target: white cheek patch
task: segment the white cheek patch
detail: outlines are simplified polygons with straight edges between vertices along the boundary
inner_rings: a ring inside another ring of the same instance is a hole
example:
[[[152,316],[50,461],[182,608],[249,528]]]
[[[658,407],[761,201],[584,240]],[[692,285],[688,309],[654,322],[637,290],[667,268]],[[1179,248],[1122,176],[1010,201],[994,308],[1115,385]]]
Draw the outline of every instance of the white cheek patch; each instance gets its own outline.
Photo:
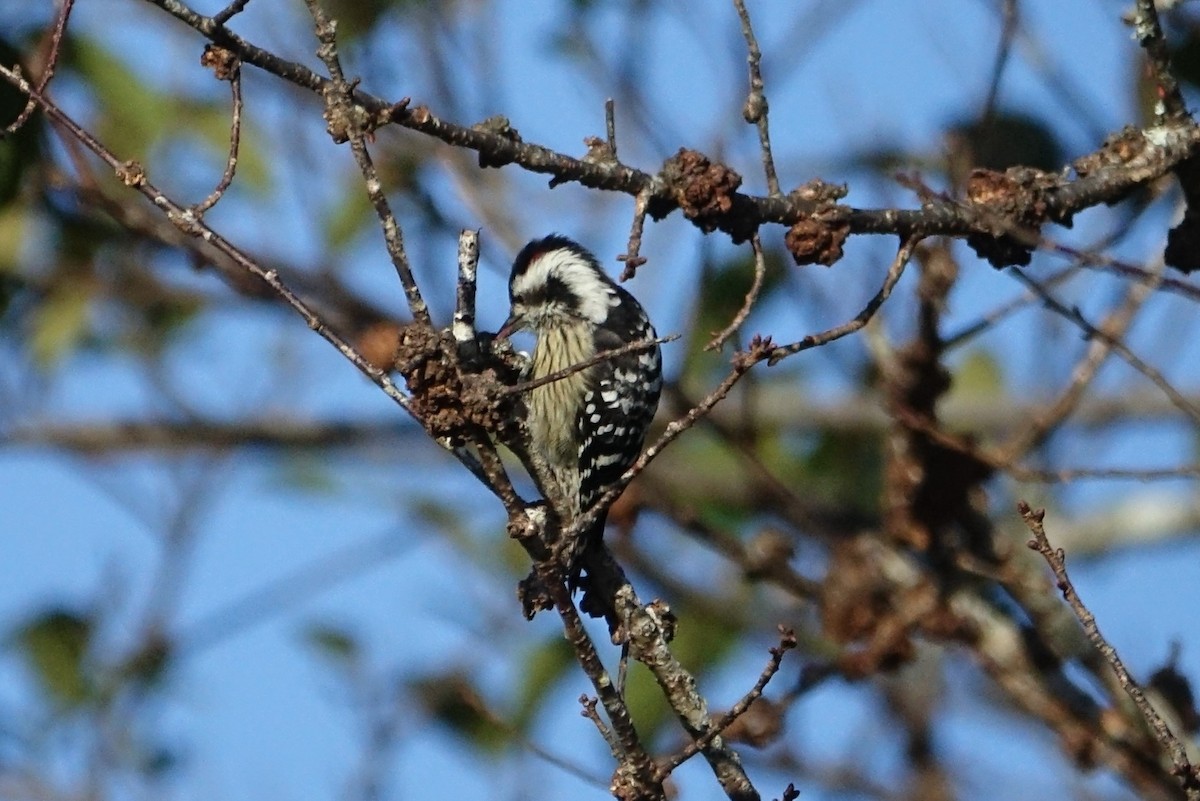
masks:
[[[620,302],[615,292],[596,271],[592,265],[577,254],[567,249],[559,249],[539,256],[513,285],[515,293],[522,294],[547,283],[551,275],[564,283],[572,295],[580,299],[578,315],[598,325],[606,320],[610,309]]]

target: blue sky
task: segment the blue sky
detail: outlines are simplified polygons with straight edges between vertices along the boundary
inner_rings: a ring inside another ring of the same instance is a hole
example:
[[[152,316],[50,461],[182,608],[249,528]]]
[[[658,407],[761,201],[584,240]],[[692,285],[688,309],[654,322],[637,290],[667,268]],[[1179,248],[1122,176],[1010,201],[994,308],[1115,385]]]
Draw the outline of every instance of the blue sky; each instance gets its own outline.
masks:
[[[456,664],[480,674],[483,687],[502,688],[519,678],[527,652],[556,629],[552,619],[521,620],[509,584],[469,567],[463,551],[503,529],[499,507],[434,446],[412,439],[404,452],[320,456],[316,465],[251,453],[174,462],[123,457],[97,463],[23,446],[0,448],[0,631],[51,603],[111,610],[116,644],[135,633],[182,483],[204,486],[196,549],[173,593],[172,631],[183,631],[298,570],[349,559],[346,576],[328,575],[261,619],[250,617],[190,656],[176,673],[158,726],[185,754],[186,767],[172,793],[181,798],[320,800],[340,794],[362,747],[363,735],[332,672],[303,645],[298,634],[313,620],[348,626],[367,644],[367,671],[380,677]],[[829,13],[836,4],[750,2],[761,42],[780,176],[789,187],[814,177],[851,181],[853,205],[916,204],[908,192],[828,167],[886,142],[901,150],[937,154],[945,124],[978,102],[987,87],[999,26],[991,3],[956,0],[860,2],[843,15]],[[196,326],[165,368],[172,387],[207,415],[230,418],[249,409],[316,418],[391,419],[398,409],[298,321],[233,306]],[[663,143],[720,152],[761,193],[753,129],[728,134],[745,90],[741,43],[730,3],[675,0],[659,4],[640,32],[647,46],[635,69],[649,81],[655,126]],[[1118,22],[1119,2],[1042,0],[1021,4],[1026,26],[1038,36],[1022,43],[1001,88],[1002,104],[1045,112],[1072,156],[1095,147],[1086,121],[1062,117],[1060,102],[1031,63],[1061,70],[1103,131],[1137,122],[1132,86],[1134,44]],[[560,5],[509,1],[491,12],[496,73],[461,78],[471,111],[507,114],[525,138],[567,152],[581,152],[583,136],[602,132],[605,90],[556,53],[548,40]],[[1082,594],[1132,668],[1143,673],[1163,662],[1169,642],[1200,643],[1194,612],[1200,604],[1200,546],[1192,539],[1070,564]],[[229,198],[211,219],[243,247],[315,265],[322,261],[312,221],[356,173],[348,152],[322,141],[318,109],[262,78],[247,81],[258,131],[297,124],[296,151],[322,155],[301,174],[277,164],[278,194]],[[551,797],[603,798],[607,794],[525,754],[480,766],[474,754],[414,709],[402,718],[402,733],[387,775],[398,797],[521,797],[532,771]],[[991,711],[960,699],[943,730],[946,759],[979,782],[979,798],[1024,769],[1022,795],[1110,785],[1105,778],[1073,779],[1046,733],[987,718]],[[102,420],[155,407],[155,387],[137,366],[83,354],[40,379],[39,408],[19,408],[17,422]],[[80,2],[73,26],[125,53],[132,66],[155,65],[162,86],[193,88],[199,44],[146,3]],[[870,695],[832,683],[799,703],[788,718],[808,758],[835,760],[867,742],[870,772],[882,780],[897,763]],[[609,258],[624,249],[631,201],[617,196],[593,204],[574,186],[547,192],[543,176],[515,177],[526,194],[514,216],[522,236],[569,231]],[[785,316],[778,309],[753,320],[786,340],[841,321],[858,310],[891,256],[892,239],[857,242],[837,269],[798,277],[798,291],[829,296],[829,307]],[[650,228],[644,253],[653,259],[634,285],[663,332],[680,330],[688,300],[679,291],[704,246],[731,252],[728,242],[703,240],[677,216]],[[582,677],[547,705],[537,728],[540,745],[606,772],[603,746],[570,700],[586,689]],[[234,28],[251,40],[315,64],[300,3],[254,0]],[[376,232],[352,251],[351,281],[387,306],[400,309],[400,293]],[[1195,444],[1172,429],[1150,428],[1136,441],[1114,443],[1105,456],[1120,465],[1142,457],[1160,464],[1190,458]],[[962,320],[1020,289],[1010,278],[971,261],[972,278],[951,310]],[[813,391],[835,399],[849,384],[834,362],[862,344],[848,343],[791,364]],[[758,674],[768,641],[703,679],[717,706],[729,703]],[[1037,390],[1036,329],[1012,325],[984,342],[1014,352],[1014,386]],[[494,327],[503,317],[506,249],[486,232],[481,321]],[[391,98],[431,94],[427,73],[396,68],[364,76],[367,90]],[[28,712],[28,680],[10,653],[0,657],[0,717]],[[464,512],[464,535],[448,536],[410,510],[413,496],[450,503]],[[421,278],[453,262],[453,241],[425,242],[409,234]],[[623,158],[650,170],[670,153],[618,127]],[[1079,507],[1142,491],[1138,485],[1085,486],[1073,497]],[[698,762],[679,775],[687,798],[711,797],[711,778]],[[1127,258],[1143,261],[1166,229],[1140,229],[1121,248]],[[401,28],[375,47],[402,66],[418,44]],[[465,226],[474,224],[448,173],[438,195]],[[778,795],[787,779],[752,761],[764,793]],[[330,487],[314,494],[295,487],[295,475],[313,469]],[[1195,358],[1171,358],[1173,376],[1194,387]],[[970,688],[984,680],[962,659],[948,679]],[[0,359],[0,381],[8,387],[29,380],[6,356]],[[1200,676],[1200,652],[1184,645],[1180,669]],[[619,13],[596,15],[615,40],[626,29]],[[1083,240],[1106,221],[1084,215],[1073,235]],[[179,182],[204,185],[217,173],[194,169]],[[1061,446],[1087,457],[1090,443],[1082,436]],[[641,535],[671,537],[660,522],[648,520]],[[1162,332],[1138,331],[1148,348],[1163,344]],[[476,650],[481,634],[499,646],[489,655]],[[213,278],[182,278],[220,292]],[[773,64],[796,64],[773,82]],[[1083,290],[1081,304],[1104,300]]]

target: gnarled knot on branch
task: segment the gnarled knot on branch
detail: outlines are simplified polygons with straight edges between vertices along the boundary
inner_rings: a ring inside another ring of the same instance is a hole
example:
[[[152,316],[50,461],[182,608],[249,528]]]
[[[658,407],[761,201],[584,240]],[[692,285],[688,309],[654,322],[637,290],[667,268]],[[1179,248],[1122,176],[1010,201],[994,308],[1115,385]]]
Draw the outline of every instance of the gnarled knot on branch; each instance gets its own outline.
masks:
[[[664,163],[660,176],[667,186],[675,202],[684,215],[705,232],[721,230],[729,234],[735,244],[747,241],[758,227],[754,212],[744,197],[736,193],[742,182],[741,175],[726,165],[713,161],[698,151],[682,148]],[[669,208],[657,208],[653,202],[648,210],[653,219],[660,219],[670,212]]]
[[[484,340],[478,358],[464,359],[460,357],[458,345],[448,331],[439,331],[424,323],[412,322],[400,328],[394,363],[396,369],[404,378],[411,395],[413,409],[433,436],[453,446],[459,446],[484,433],[504,443],[516,441],[519,436],[519,422],[522,418],[520,395],[503,391],[516,380],[518,369],[510,345]]]
[[[324,105],[322,116],[326,123],[326,128],[332,140],[337,144],[343,144],[360,135],[371,139],[374,130],[384,121],[378,116],[354,100],[355,83],[342,85],[337,82],[330,82],[321,89]]]
[[[216,44],[210,43],[204,48],[200,61],[200,65],[213,70],[215,77],[219,80],[226,81],[233,80],[237,75],[241,66],[241,61],[236,52]]]
[[[966,182],[966,197],[979,216],[981,224],[990,229],[989,233],[972,233],[967,238],[968,245],[997,269],[1009,266],[1024,266],[1030,264],[1032,252],[1038,243],[1038,233],[1045,222],[1052,222],[1071,227],[1070,213],[1050,213],[1053,205],[1050,200],[1061,187],[1062,177],[1029,167],[1012,167],[1002,172],[986,169],[974,169]]]
[[[850,232],[849,222],[832,216],[826,212],[834,210],[836,203],[846,196],[848,189],[845,184],[831,184],[816,178],[789,192],[789,199],[800,205],[816,205],[816,210],[810,215],[795,222],[785,235],[785,245],[796,265],[819,264],[830,267],[842,258],[844,244]]]

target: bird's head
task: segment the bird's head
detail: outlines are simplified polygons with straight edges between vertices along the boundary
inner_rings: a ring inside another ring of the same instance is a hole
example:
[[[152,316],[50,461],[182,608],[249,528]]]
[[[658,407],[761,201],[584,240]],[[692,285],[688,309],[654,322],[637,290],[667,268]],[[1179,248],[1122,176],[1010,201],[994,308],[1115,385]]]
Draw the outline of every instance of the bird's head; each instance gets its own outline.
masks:
[[[615,286],[602,270],[594,256],[576,242],[560,235],[551,235],[527,244],[516,257],[509,283],[510,315],[498,333],[498,337],[506,337],[519,330],[526,329],[536,332],[576,322],[585,322],[597,326],[605,321],[616,298]]]

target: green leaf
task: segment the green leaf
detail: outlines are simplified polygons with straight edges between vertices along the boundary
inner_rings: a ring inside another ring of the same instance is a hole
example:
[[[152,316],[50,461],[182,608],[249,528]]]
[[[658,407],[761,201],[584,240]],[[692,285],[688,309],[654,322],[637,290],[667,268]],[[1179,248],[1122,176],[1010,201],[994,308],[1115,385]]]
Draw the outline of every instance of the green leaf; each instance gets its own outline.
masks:
[[[10,205],[6,207],[0,207],[0,275],[15,273],[20,263],[20,257],[29,233],[29,214],[27,209],[17,205]]]
[[[288,450],[286,457],[279,465],[279,469],[273,476],[272,484],[289,490],[315,494],[332,495],[342,488],[336,474],[330,471],[327,458],[316,451],[302,448]]]
[[[175,103],[172,98],[154,90],[136,73],[94,41],[84,37],[73,37],[66,51],[68,63],[89,83],[97,95],[97,100],[102,112],[95,121],[94,128],[100,139],[116,152],[133,158],[141,154],[174,124],[180,122],[175,116]]]
[[[471,744],[487,752],[496,753],[507,747],[511,741],[511,729],[498,720],[489,710],[485,700],[467,676],[460,673],[452,673],[424,678],[410,684],[410,689],[416,694],[431,717]]]
[[[351,669],[358,666],[361,656],[361,646],[357,637],[343,627],[327,623],[312,623],[305,628],[302,635],[305,642],[317,655],[327,660],[340,669]]]
[[[27,666],[51,701],[63,708],[77,708],[94,697],[94,686],[87,672],[85,663],[93,631],[92,621],[87,617],[62,609],[54,609],[34,618],[18,629],[14,639]]]
[[[67,61],[93,89],[100,112],[92,126],[101,140],[111,149],[125,158],[142,160],[153,147],[168,137],[177,145],[182,134],[202,143],[214,154],[213,185],[218,179],[228,152],[232,107],[230,101],[221,102],[195,99],[176,93],[161,91],[145,81],[119,58],[95,42],[84,37],[75,37],[67,51]],[[247,122],[244,116],[236,185],[262,190],[267,184],[269,173],[262,155],[253,145],[257,138],[246,133]]]
[[[342,194],[342,201],[338,203],[329,215],[326,225],[326,241],[332,248],[339,249],[345,248],[352,244],[356,237],[364,231],[367,225],[377,221],[368,197],[362,189],[361,182],[356,187],[348,188]]]
[[[1002,367],[988,351],[977,349],[968,353],[954,369],[952,386],[944,402],[952,402],[956,400],[981,398],[990,399],[1003,396],[1005,389]]]
[[[699,282],[700,290],[694,314],[694,320],[687,346],[687,362],[684,372],[690,372],[695,360],[717,332],[724,330],[744,305],[746,296],[753,283],[755,264],[752,253],[746,248],[730,260],[722,263],[706,262]],[[783,284],[787,269],[778,251],[770,250],[764,254],[765,272],[757,303],[761,304]],[[726,366],[723,360],[719,364]]]
[[[569,673],[575,664],[570,648],[560,635],[542,641],[526,654],[517,693],[514,726],[520,730],[526,730],[548,695],[563,677]]]
[[[89,332],[89,323],[93,289],[90,281],[80,279],[59,281],[42,304],[34,311],[30,341],[30,348],[35,361],[41,367],[48,368],[81,343]]]
[[[22,127],[15,132],[0,136],[0,210],[17,199],[24,175],[31,169],[39,166],[44,151],[42,147],[44,119],[40,113],[35,112]],[[0,130],[18,118],[26,106],[27,98],[8,82],[0,82]],[[7,40],[0,38],[0,63],[7,65],[17,64],[23,61],[20,51]],[[0,259],[4,258],[3,249],[0,249]]]
[[[414,518],[440,534],[443,539],[468,552],[473,548],[474,543],[463,521],[461,504],[456,504],[444,498],[434,497],[413,497],[408,504]]]
[[[783,480],[791,485],[805,487],[805,492],[817,498],[848,505],[855,509],[869,513],[877,508],[882,487],[881,466],[883,462],[880,437],[873,433],[831,430],[822,432],[817,438],[815,447],[803,462],[802,470],[791,477],[782,474]]]

